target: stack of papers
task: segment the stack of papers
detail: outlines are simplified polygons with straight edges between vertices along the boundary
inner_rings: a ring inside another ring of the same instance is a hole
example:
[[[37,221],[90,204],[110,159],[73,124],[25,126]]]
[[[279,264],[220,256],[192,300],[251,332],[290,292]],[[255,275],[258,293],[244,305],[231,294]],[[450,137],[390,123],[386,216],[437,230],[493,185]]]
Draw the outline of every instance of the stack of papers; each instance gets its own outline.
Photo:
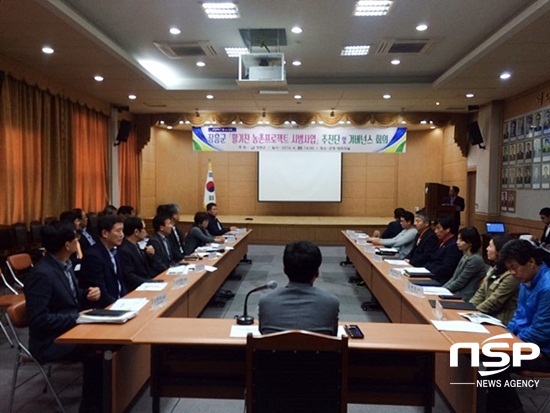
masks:
[[[433,274],[427,269],[423,267],[413,267],[405,269],[405,275],[409,276],[410,277],[433,277]]]
[[[137,313],[133,311],[120,311],[100,309],[96,309],[80,314],[77,320],[77,324],[92,323],[112,323],[119,324],[124,323],[130,319],[135,317]]]
[[[470,321],[451,321],[431,320],[434,326],[440,331],[468,332],[483,333],[489,333],[489,331],[483,326],[479,324],[468,322]]]
[[[135,311],[136,313],[147,304],[148,300],[147,298],[121,298],[116,301],[110,308],[110,310]]]
[[[385,260],[388,264],[393,265],[402,266],[406,266],[410,265],[407,261],[396,259],[388,259],[386,258]]]
[[[468,313],[460,313],[458,314],[462,316],[474,323],[480,324],[484,323],[505,327],[505,325],[498,319],[489,315],[482,313],[470,312]]]
[[[136,288],[136,291],[161,291],[169,284],[165,282],[145,282],[140,285],[140,286]]]

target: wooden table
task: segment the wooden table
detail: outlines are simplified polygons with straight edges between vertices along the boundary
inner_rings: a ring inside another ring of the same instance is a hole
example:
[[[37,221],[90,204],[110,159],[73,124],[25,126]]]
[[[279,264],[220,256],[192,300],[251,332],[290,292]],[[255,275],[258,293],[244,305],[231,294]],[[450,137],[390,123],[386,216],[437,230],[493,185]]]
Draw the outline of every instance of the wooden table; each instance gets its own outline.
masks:
[[[389,264],[379,256],[371,252],[365,252],[366,246],[360,245],[343,230],[346,254],[369,289],[376,298],[392,322],[396,323],[421,324],[431,324],[431,320],[437,319],[428,299],[437,299],[437,296],[418,297],[405,292],[409,278],[405,276],[393,277],[389,275],[392,268],[399,268]],[[436,384],[447,401],[455,411],[469,413],[473,411],[480,412],[484,411],[485,405],[484,393],[478,392],[476,385],[459,385],[450,383],[475,383],[477,378],[477,369],[470,367],[468,354],[460,355],[458,368],[450,368],[450,356],[448,352],[436,355]],[[507,332],[503,327],[484,325],[489,330],[489,334],[451,332],[440,332],[443,336],[447,338],[451,344],[469,342],[477,343],[481,346],[484,340],[492,336]],[[442,314],[446,320],[466,320],[457,313],[464,310],[450,310],[445,309]],[[523,342],[519,339],[506,340],[510,345],[516,342]]]
[[[153,398],[153,412],[159,412],[159,397],[187,397],[244,399],[246,362],[245,353],[246,338],[230,338],[230,330],[235,321],[228,319],[201,319],[161,318],[152,321],[133,337],[133,343],[152,345],[151,394]],[[449,341],[434,328],[428,325],[373,323],[357,323],[365,334],[365,339],[350,340],[348,391],[348,402],[355,403],[405,405],[419,405],[430,411],[434,401],[434,366],[436,353],[446,353],[449,349]]]
[[[106,324],[84,324],[78,325],[56,339],[57,343],[92,345],[102,349],[104,357],[104,412],[123,412],[146,383],[150,376],[150,345],[134,345],[132,338],[147,324],[160,317],[197,317],[246,253],[248,248],[250,231],[238,236],[235,243],[226,244],[234,248],[214,260],[205,259],[199,262],[217,267],[217,270],[211,273],[204,271],[196,273],[191,271],[188,275],[188,284],[180,288],[173,288],[175,276],[161,274],[155,278],[167,281],[168,285],[162,292],[140,291],[133,291],[125,297],[132,298],[144,297],[150,300],[135,318],[122,325]],[[153,310],[151,304],[152,298],[162,293],[167,293],[166,304]]]

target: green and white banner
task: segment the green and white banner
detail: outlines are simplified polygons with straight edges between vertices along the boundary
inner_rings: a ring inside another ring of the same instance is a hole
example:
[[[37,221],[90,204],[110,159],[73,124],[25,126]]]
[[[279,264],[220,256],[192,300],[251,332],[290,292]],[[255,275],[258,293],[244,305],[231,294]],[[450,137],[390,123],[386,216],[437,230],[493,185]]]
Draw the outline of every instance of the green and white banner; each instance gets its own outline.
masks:
[[[293,128],[278,128],[266,126],[250,127],[229,126],[225,127],[215,126],[204,126],[200,127],[193,127],[193,148],[197,151],[243,151],[248,152],[271,151],[325,151],[359,153],[404,153],[406,149],[407,128],[403,127],[375,128],[364,128],[342,127],[331,128],[318,126],[301,129]]]

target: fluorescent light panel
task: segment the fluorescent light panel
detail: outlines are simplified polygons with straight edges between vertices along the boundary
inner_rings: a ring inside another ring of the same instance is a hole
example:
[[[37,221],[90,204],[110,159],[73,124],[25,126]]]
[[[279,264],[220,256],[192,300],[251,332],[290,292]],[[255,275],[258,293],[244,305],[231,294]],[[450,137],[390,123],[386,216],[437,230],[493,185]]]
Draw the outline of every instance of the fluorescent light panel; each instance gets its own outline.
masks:
[[[250,53],[248,48],[240,47],[227,47],[229,48],[225,48],[226,53],[228,56],[229,57],[238,57],[241,55]]]
[[[389,10],[393,3],[393,1],[387,0],[360,0],[356,2],[354,13],[354,16],[383,16],[387,14]]]
[[[223,3],[203,3],[202,5],[205,12],[210,19],[235,19],[240,17],[237,5],[228,1]]]
[[[370,49],[370,45],[357,45],[355,46],[346,46],[342,49],[341,54],[341,56],[363,56],[368,55]]]

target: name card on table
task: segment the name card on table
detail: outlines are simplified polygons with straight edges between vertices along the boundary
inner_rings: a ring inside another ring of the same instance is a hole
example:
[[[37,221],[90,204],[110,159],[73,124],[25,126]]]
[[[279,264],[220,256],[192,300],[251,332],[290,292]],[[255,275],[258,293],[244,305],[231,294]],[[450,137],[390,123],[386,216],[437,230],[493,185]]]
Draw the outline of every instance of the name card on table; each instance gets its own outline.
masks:
[[[375,254],[373,257],[373,261],[377,263],[383,262],[383,260],[382,256],[378,255]]]
[[[437,320],[442,320],[444,319],[443,312],[443,308],[440,302],[441,301],[435,300],[435,307],[433,311],[435,316]]]
[[[194,270],[196,271],[194,272],[201,272],[205,270],[205,264],[203,263],[199,263],[201,264],[195,264]]]
[[[419,297],[424,298],[424,295],[422,286],[420,286],[410,283],[412,282],[407,282],[405,290],[405,293]]]
[[[389,272],[388,276],[395,279],[399,279],[398,280],[402,278],[403,270],[404,269],[398,268],[391,268]]]
[[[188,276],[183,276],[176,278],[174,281],[172,289],[176,289],[184,287],[188,285],[189,279],[188,281]]]
[[[357,244],[358,245],[363,246],[367,245],[367,239],[365,238],[358,238],[356,242]]]
[[[217,257],[217,252],[210,252],[207,257],[210,260],[215,260]]]
[[[376,247],[372,245],[368,245],[364,248],[364,252],[371,253],[375,253],[376,249]]]
[[[235,243],[236,241],[236,240],[235,236],[231,235],[227,235],[226,237],[225,235],[225,239],[226,243]]]
[[[156,309],[165,305],[167,301],[167,294],[165,293],[163,293],[156,296],[152,299],[152,303],[151,310],[156,310]]]
[[[353,230],[348,230],[350,229],[346,230],[346,236],[347,234],[350,238],[352,235],[353,234],[356,232]]]
[[[239,235],[243,235],[247,232],[247,228],[239,228],[236,230],[236,234]]]

